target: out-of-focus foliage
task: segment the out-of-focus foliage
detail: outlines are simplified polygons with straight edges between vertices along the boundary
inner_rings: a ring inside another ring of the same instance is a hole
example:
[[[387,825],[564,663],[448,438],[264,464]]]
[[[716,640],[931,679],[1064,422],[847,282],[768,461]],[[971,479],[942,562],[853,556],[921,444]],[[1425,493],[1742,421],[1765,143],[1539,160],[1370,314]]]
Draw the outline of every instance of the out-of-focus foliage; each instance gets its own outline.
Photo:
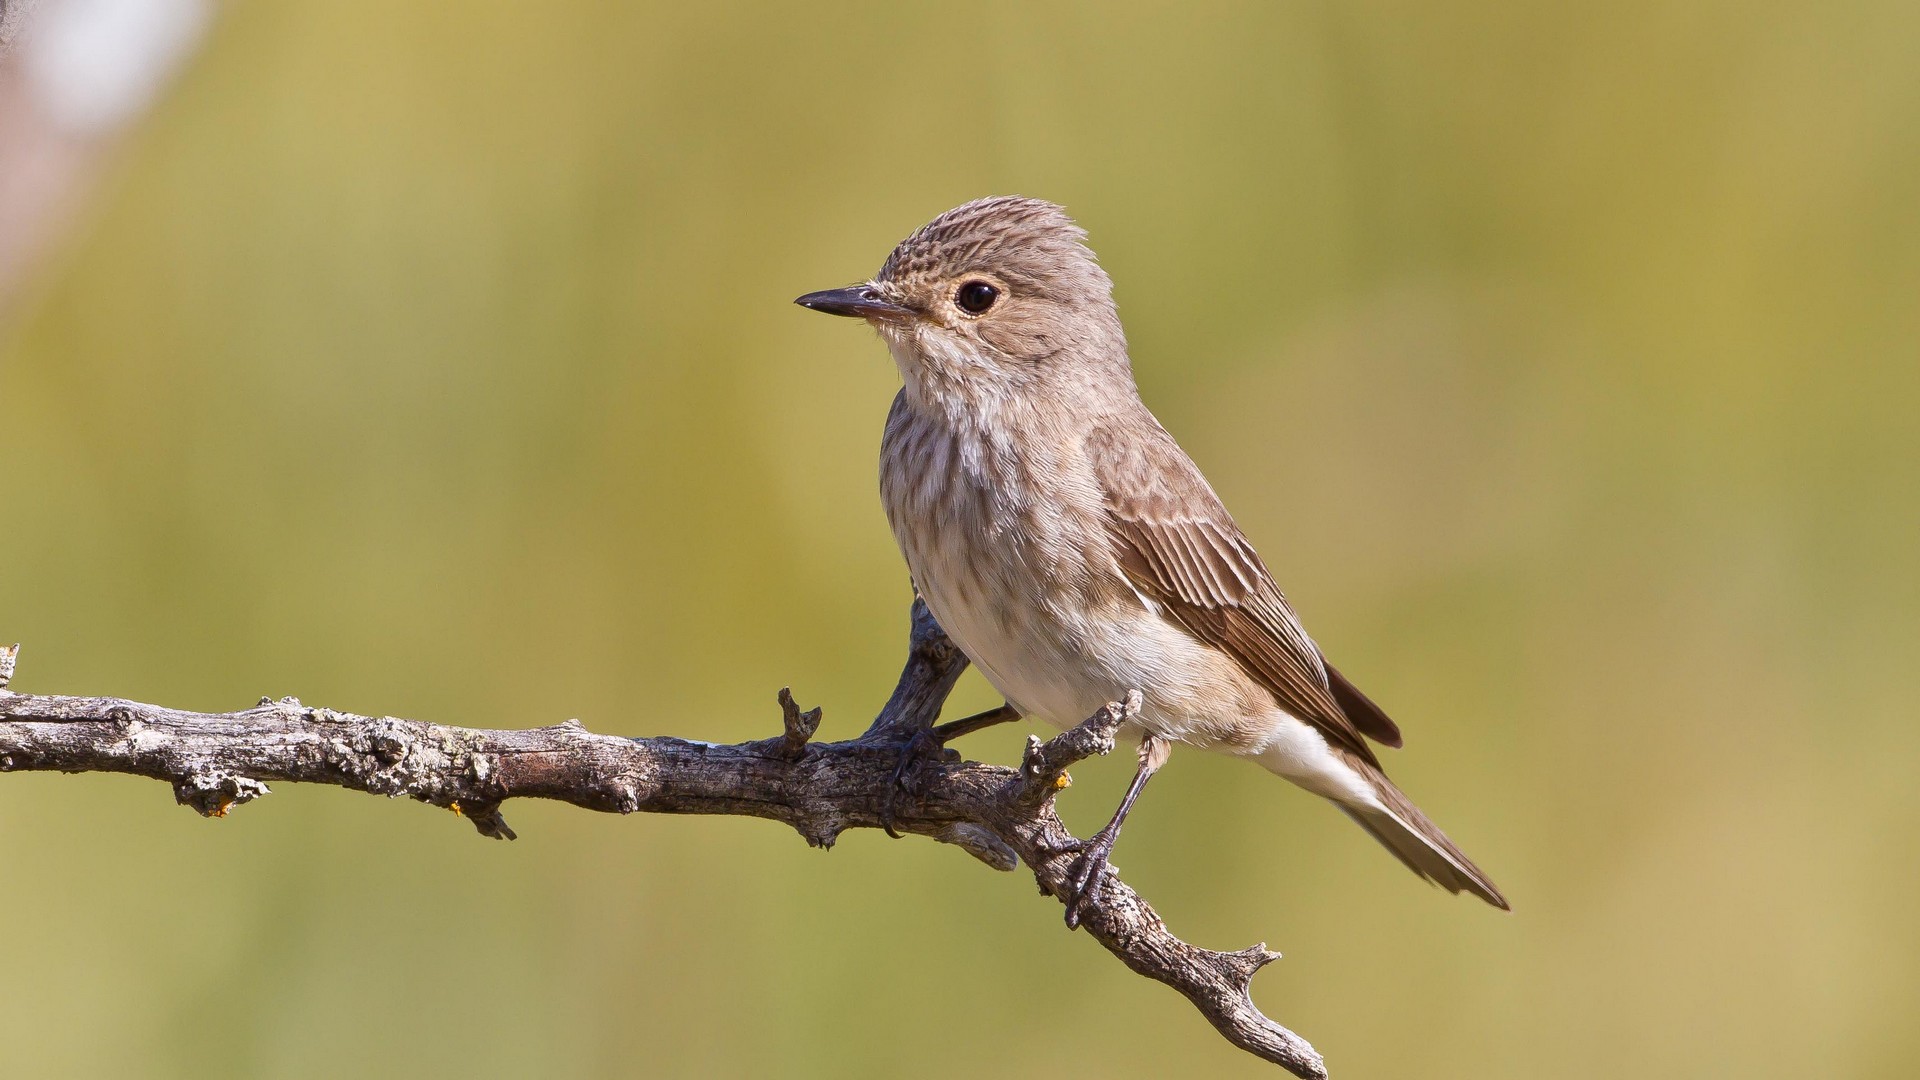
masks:
[[[1266,938],[1289,955],[1258,982],[1261,1004],[1314,1040],[1341,1077],[1908,1076],[1920,1056],[1915,644],[1920,641],[1920,9],[1910,3],[1545,5],[1376,3],[1159,6],[379,3],[233,4],[0,340],[0,638],[24,641],[19,687],[226,709],[284,693],[339,707],[498,727],[580,718],[595,729],[734,740],[773,732],[780,684],[826,709],[826,736],[854,733],[896,674],[909,590],[873,491],[878,428],[897,376],[871,333],[791,307],[793,295],[866,277],[907,230],[968,197],[1016,191],[1066,203],[1114,275],[1144,394],[1220,487],[1328,652],[1407,728],[1389,768],[1513,897],[1512,917],[1424,888],[1338,815],[1244,763],[1178,754],[1130,826],[1116,860],[1184,935],[1223,948]],[[964,1076],[1265,1075],[1176,1000],[1063,928],[1023,875],[994,875],[953,849],[856,832],[826,855],[767,822],[612,818],[535,804],[507,808],[523,840],[496,844],[430,809],[295,787],[218,823],[173,808],[164,787],[128,778],[0,776],[0,915],[9,929],[0,1036],[14,1076]],[[1064,810],[1083,829],[1107,813],[1129,769],[1119,760],[1082,767]],[[1010,762],[1022,732],[977,736],[969,753]],[[955,708],[995,703],[970,675]]]

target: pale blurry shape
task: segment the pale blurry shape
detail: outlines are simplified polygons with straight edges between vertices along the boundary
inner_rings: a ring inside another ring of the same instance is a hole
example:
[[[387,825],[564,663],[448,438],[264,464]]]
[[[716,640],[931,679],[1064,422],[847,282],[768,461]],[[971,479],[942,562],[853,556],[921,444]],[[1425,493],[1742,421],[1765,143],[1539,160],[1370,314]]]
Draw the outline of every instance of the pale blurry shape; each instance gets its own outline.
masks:
[[[0,0],[0,56],[4,56],[6,52],[16,40],[31,14],[39,8],[43,0]]]
[[[121,130],[145,112],[200,39],[212,12],[208,0],[50,0],[20,6],[8,5],[0,24],[4,29],[4,57],[0,57],[0,193],[0,312],[44,246],[68,219],[98,157]]]
[[[30,92],[53,126],[77,135],[100,135],[126,123],[148,107],[203,33],[212,11],[206,0],[65,0],[44,5],[24,43],[20,58]]]

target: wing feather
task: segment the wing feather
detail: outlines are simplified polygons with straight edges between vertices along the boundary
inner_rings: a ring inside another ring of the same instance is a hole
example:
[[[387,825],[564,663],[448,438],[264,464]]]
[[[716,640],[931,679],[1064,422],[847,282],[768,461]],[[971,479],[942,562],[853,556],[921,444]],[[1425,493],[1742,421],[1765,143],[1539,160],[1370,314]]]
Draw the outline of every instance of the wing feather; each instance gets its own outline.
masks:
[[[1106,501],[1108,530],[1118,561],[1138,589],[1160,602],[1190,633],[1234,657],[1290,714],[1313,725],[1333,744],[1374,765],[1378,763],[1362,732],[1392,746],[1400,745],[1399,731],[1383,713],[1326,664],[1265,566],[1192,462],[1158,425],[1143,439],[1136,429],[1123,438],[1106,429],[1095,430],[1086,444]]]

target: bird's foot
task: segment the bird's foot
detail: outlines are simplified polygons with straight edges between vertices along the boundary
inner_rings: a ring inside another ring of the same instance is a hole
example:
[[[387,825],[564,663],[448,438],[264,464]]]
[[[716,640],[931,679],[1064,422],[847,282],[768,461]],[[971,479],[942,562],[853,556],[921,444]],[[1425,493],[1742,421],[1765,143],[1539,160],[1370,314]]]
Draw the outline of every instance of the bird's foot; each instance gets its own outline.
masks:
[[[1117,830],[1103,829],[1087,841],[1075,841],[1069,845],[1061,845],[1062,852],[1078,850],[1081,855],[1066,883],[1066,924],[1069,929],[1077,929],[1087,906],[1096,900],[1111,867],[1109,859],[1117,834]]]
[[[946,753],[945,741],[929,727],[917,730],[900,748],[898,760],[886,790],[880,813],[882,827],[891,838],[899,839],[901,834],[896,830],[896,803],[902,793],[918,798],[926,790],[921,770],[926,764],[944,762]]]

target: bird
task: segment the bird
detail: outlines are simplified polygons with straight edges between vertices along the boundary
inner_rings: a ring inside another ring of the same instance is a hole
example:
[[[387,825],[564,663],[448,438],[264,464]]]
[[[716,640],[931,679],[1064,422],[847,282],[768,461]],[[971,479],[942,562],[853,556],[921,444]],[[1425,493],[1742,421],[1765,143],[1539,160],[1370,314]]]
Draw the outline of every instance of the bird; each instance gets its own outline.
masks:
[[[1138,768],[1112,820],[1084,843],[1068,883],[1067,923],[1076,926],[1098,893],[1120,830],[1144,788],[1176,745],[1242,757],[1331,802],[1417,875],[1453,893],[1467,892],[1504,911],[1511,907],[1489,877],[1387,777],[1373,744],[1399,749],[1404,740],[1397,724],[1323,656],[1254,548],[1201,472],[1140,398],[1112,289],[1081,228],[1057,204],[1015,195],[969,201],[934,218],[897,245],[871,280],[796,298],[805,309],[864,320],[879,332],[902,377],[881,437],[880,489],[887,517],[918,594],[946,634],[1006,700],[1005,706],[943,727],[950,735],[1022,717],[1070,727],[1132,690],[1140,703],[1123,734],[1138,741]]]

